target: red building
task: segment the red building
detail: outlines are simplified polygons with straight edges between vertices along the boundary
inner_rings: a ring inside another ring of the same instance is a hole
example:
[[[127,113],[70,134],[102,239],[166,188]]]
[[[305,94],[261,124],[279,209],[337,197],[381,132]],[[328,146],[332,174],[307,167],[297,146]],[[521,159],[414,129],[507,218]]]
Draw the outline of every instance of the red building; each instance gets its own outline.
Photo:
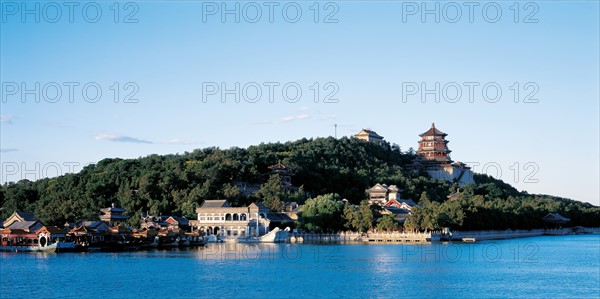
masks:
[[[445,140],[447,134],[439,130],[435,127],[435,123],[432,123],[432,127],[427,131],[419,135],[422,139],[418,142],[419,146],[417,153],[428,162],[439,164],[453,163],[450,158],[450,154],[451,150],[449,150],[447,145],[449,141]]]
[[[449,141],[445,139],[447,134],[437,129],[433,123],[430,129],[419,135],[421,138],[417,152],[420,158],[415,161],[416,166],[426,171],[433,179],[445,180],[449,182],[456,182],[462,186],[474,182],[473,173],[470,168],[466,164],[459,162],[453,162],[450,157],[450,151],[447,145]]]

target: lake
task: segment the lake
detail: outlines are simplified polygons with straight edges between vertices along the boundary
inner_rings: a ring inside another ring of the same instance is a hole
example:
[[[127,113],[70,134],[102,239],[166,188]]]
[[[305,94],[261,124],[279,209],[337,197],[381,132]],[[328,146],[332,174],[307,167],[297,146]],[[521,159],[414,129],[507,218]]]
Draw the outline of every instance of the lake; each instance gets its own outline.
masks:
[[[351,245],[287,244],[212,244],[202,248],[112,253],[73,253],[55,254],[33,253],[0,253],[0,298],[66,298],[84,297],[99,298],[141,297],[164,298],[195,297],[301,298],[322,297],[332,298],[403,297],[558,297],[600,297],[600,235],[574,235],[570,236],[549,236],[482,242],[420,245],[402,244]]]

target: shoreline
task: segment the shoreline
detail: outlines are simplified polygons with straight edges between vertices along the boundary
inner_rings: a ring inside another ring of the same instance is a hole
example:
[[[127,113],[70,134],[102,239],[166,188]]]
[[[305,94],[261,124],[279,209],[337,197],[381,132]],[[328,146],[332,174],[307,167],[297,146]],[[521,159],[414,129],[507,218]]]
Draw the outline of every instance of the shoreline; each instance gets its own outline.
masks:
[[[286,243],[337,243],[341,244],[346,243],[381,244],[428,244],[446,242],[474,242],[490,240],[497,240],[523,238],[541,236],[557,236],[587,234],[600,234],[600,228],[587,228],[580,227],[576,228],[546,229],[518,230],[498,230],[476,231],[462,231],[450,232],[450,234],[443,234],[438,232],[420,233],[367,233],[363,234],[359,233],[348,233],[344,232],[340,233],[320,234],[308,233],[291,235],[286,241]]]
[[[491,231],[459,231],[448,234],[442,234],[438,232],[418,233],[358,233],[348,232],[324,234],[309,233],[299,234],[291,234],[284,241],[283,239],[278,242],[208,242],[205,246],[221,244],[228,245],[275,245],[279,244],[286,245],[300,245],[304,244],[309,245],[319,244],[340,245],[354,245],[409,244],[413,245],[420,244],[424,245],[453,243],[458,244],[464,243],[469,244],[481,241],[514,239],[544,236],[591,235],[600,235],[600,228],[590,228],[578,227],[576,228],[546,229]],[[189,249],[197,246],[186,246],[188,247],[158,248],[148,248],[132,250],[96,251],[80,251],[83,252],[124,252],[154,250],[177,249]],[[2,252],[37,253],[33,251],[28,251],[0,250]],[[43,252],[46,253],[60,253],[58,252]]]

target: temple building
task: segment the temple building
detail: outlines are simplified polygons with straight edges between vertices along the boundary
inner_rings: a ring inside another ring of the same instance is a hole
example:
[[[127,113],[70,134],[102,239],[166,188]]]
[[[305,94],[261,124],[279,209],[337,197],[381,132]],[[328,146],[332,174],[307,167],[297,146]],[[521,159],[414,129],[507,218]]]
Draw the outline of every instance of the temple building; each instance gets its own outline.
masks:
[[[16,222],[33,222],[38,221],[40,220],[33,215],[35,214],[31,212],[27,212],[15,211],[12,215],[7,218],[2,224],[3,227],[7,228]]]
[[[267,175],[271,175],[276,174],[280,176],[281,180],[282,187],[286,189],[292,189],[292,184],[291,179],[295,174],[285,165],[280,162],[277,163],[268,167],[269,170],[271,170]]]
[[[410,211],[416,204],[413,200],[409,199],[402,199],[400,195],[403,190],[394,185],[387,186],[386,184],[377,183],[372,188],[365,190],[369,195],[369,205],[379,205],[385,209],[390,208],[407,209],[405,210]]]
[[[390,185],[389,187],[385,184],[380,184],[378,183],[371,188],[366,190],[366,191],[369,196],[369,204],[372,205],[378,204],[377,205],[383,206],[389,201],[393,199],[400,199],[400,192],[403,191],[394,185]]]
[[[449,141],[445,139],[447,134],[437,129],[434,122],[431,128],[425,132],[419,135],[421,138],[417,152],[419,158],[417,161],[418,166],[425,169],[432,178],[452,182],[456,182],[462,186],[474,182],[473,173],[470,168],[466,164],[459,162],[452,162],[450,155],[451,151],[447,145]]]
[[[117,207],[114,203],[110,206],[112,207],[104,208],[100,210],[102,214],[99,216],[100,220],[106,222],[111,226],[112,226],[123,223],[128,219],[129,219],[129,216],[122,214],[126,211],[124,209]]]
[[[143,229],[157,229],[155,230],[165,229],[173,231],[177,231],[181,230],[186,231],[189,227],[189,221],[186,217],[182,216],[177,216],[161,215],[157,216],[153,215],[150,215],[146,213],[142,213],[141,216],[140,228]]]
[[[101,233],[107,232],[110,228],[108,224],[106,222],[102,221],[81,221],[77,222],[66,222],[64,225],[65,228],[71,230],[76,230],[79,228],[85,228],[88,230],[96,232]]]
[[[355,134],[354,137],[360,140],[373,143],[380,144],[380,145],[384,143],[383,138],[384,140],[384,137],[377,134],[376,132],[369,129],[362,129],[359,133]]]
[[[435,123],[432,123],[432,127],[427,131],[419,135],[421,138],[417,152],[417,154],[423,158],[425,163],[443,164],[453,162],[450,158],[451,149],[450,151],[447,145],[449,141],[445,140],[447,134],[438,130],[435,126]]]
[[[390,214],[394,216],[394,217],[398,222],[403,223],[409,215],[412,215],[412,210],[417,204],[413,200],[409,199],[391,199],[384,205],[381,211],[382,215]]]
[[[543,217],[543,221],[552,224],[557,228],[559,228],[566,223],[572,220],[569,220],[571,219],[565,217],[558,213],[548,213],[547,215]]]
[[[34,220],[32,221],[18,221],[14,222],[6,228],[9,229],[18,229],[22,230],[26,232],[34,232],[39,229],[43,227],[43,224],[38,220]]]
[[[408,211],[412,211],[413,206],[414,207],[418,205],[411,199],[390,199],[384,206],[384,208],[388,209],[393,208],[400,209],[404,209]]]
[[[386,186],[388,185],[378,183],[365,191],[369,196],[369,205],[378,205],[381,207],[380,211],[381,215],[386,215],[388,214],[393,215],[396,220],[402,223],[408,216],[412,214],[412,208],[418,205],[411,199],[402,199],[400,194],[403,190],[394,185]]]

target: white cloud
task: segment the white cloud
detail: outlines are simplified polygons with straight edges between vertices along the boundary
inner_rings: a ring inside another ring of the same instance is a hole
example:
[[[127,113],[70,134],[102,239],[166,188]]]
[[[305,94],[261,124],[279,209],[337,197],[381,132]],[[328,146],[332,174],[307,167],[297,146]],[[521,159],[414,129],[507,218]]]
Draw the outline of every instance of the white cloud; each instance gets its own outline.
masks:
[[[104,133],[106,134],[101,134],[94,136],[95,140],[102,141],[118,142],[133,143],[156,144],[184,145],[189,144],[193,144],[197,142],[189,140],[176,139],[171,139],[164,141],[151,141],[135,137],[127,136],[111,133]]]
[[[94,138],[99,141],[124,142],[127,143],[140,143],[151,144],[155,142],[153,142],[138,138],[109,133],[105,134],[96,135]]]
[[[285,116],[279,118],[274,120],[268,121],[262,121],[256,123],[258,124],[277,124],[286,123],[290,122],[295,121],[310,119],[312,117],[308,114],[304,113],[300,113],[300,114]]]
[[[161,143],[167,144],[178,145],[184,145],[191,144],[195,143],[195,142],[188,140],[172,139]]]

